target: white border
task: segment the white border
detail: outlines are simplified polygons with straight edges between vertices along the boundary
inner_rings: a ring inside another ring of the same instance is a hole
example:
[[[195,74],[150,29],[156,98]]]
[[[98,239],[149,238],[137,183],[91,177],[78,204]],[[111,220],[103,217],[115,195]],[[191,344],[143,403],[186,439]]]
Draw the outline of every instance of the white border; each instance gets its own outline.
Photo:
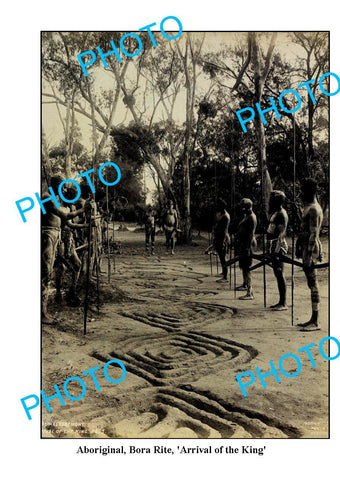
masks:
[[[28,421],[18,399],[27,394],[39,392],[40,381],[39,242],[39,211],[35,210],[27,224],[23,224],[15,208],[14,201],[32,191],[39,191],[40,175],[40,30],[134,30],[170,15],[176,15],[181,21],[185,30],[242,30],[331,30],[331,71],[340,74],[338,16],[331,2],[298,2],[289,0],[279,3],[268,1],[249,1],[237,2],[217,1],[185,3],[177,0],[167,3],[157,1],[101,2],[60,0],[56,2],[26,2],[22,1],[7,3],[3,10],[4,28],[0,31],[3,56],[1,77],[2,111],[2,167],[4,171],[1,206],[4,210],[1,240],[2,266],[2,362],[4,379],[2,383],[1,406],[5,427],[2,436],[3,471],[11,478],[29,477],[54,479],[79,477],[85,480],[102,473],[109,479],[121,474],[126,478],[181,478],[189,476],[199,478],[236,476],[240,478],[299,478],[318,479],[327,472],[338,471],[338,445],[340,434],[339,396],[340,359],[331,363],[331,440],[300,440],[250,441],[250,445],[267,445],[265,456],[147,456],[95,456],[75,455],[76,446],[90,441],[68,440],[40,440],[40,424],[38,420]],[[333,276],[339,259],[336,250],[339,231],[335,219],[337,206],[335,196],[338,171],[340,95],[331,98],[331,158],[332,256],[331,295],[332,301],[331,334],[340,339],[340,323],[337,317],[336,288],[338,280]],[[91,447],[108,442],[91,441]],[[143,441],[144,446],[156,441]],[[241,441],[234,441],[233,445],[246,443]]]

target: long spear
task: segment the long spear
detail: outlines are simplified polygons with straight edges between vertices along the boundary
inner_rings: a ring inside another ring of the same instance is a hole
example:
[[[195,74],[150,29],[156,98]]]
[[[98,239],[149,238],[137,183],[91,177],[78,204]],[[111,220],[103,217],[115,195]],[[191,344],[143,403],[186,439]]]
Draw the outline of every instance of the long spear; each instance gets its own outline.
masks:
[[[236,254],[236,235],[235,231],[236,225],[235,217],[236,213],[235,202],[235,170],[234,159],[235,161],[234,152],[234,145],[233,141],[234,129],[234,120],[232,120],[233,129],[232,142],[232,193],[232,202],[233,222],[233,227],[232,244],[234,255],[235,258]],[[236,274],[237,276],[236,269],[236,264],[234,261],[233,268],[233,273],[234,299],[236,299],[236,292],[237,284],[236,286],[237,281]],[[230,270],[231,272],[231,267]]]
[[[293,116],[293,204],[292,227],[292,255],[291,278],[291,325],[294,326],[294,266],[295,244],[295,213],[296,191],[295,187],[296,181],[296,149],[295,126],[295,116]]]
[[[263,221],[262,230],[262,235],[263,251],[263,255],[265,255],[265,251],[266,247],[265,242],[265,217],[266,215],[265,210],[264,185],[264,161],[262,157],[261,162],[261,198],[263,214],[263,218],[262,223]],[[263,267],[263,294],[264,308],[266,308],[266,265],[264,262]]]
[[[209,252],[210,265],[211,277],[213,273],[212,270],[212,262],[211,253]],[[210,231],[209,233],[208,231],[208,241],[209,243],[208,248],[210,247],[211,243]]]
[[[86,280],[85,298],[84,303],[84,335],[86,335],[87,320],[88,310],[88,298],[89,290],[90,274],[91,252],[91,247],[92,243],[91,239],[92,219],[92,207],[89,207],[88,216],[89,214],[88,225],[88,252],[87,259]]]
[[[108,283],[110,283],[111,273],[111,263],[109,237],[109,224],[110,226],[109,217],[109,210],[108,191],[108,185],[106,185],[106,218],[107,230],[106,228],[107,234],[107,243],[108,263]]]
[[[99,279],[100,275],[99,262],[99,255],[98,234],[98,227],[97,223],[98,221],[97,216],[96,216],[94,224],[95,227],[94,232],[95,237],[94,240],[95,254],[94,259],[96,266],[96,292],[97,308],[97,312],[99,316],[100,303],[99,292]]]
[[[113,214],[112,221],[113,231],[112,236],[113,252],[113,256],[114,274],[116,271],[116,264],[115,245],[115,192],[113,189]]]

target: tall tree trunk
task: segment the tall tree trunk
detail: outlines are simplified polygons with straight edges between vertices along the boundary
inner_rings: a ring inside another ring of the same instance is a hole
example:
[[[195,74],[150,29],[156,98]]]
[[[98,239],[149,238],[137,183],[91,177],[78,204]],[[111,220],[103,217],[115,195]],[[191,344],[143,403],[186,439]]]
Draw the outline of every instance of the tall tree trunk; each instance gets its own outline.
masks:
[[[178,51],[181,58],[185,76],[186,98],[186,118],[184,144],[182,159],[183,174],[182,183],[182,213],[183,211],[182,227],[183,231],[182,238],[185,243],[190,243],[192,234],[191,225],[190,198],[191,198],[190,179],[190,168],[191,158],[193,151],[193,129],[194,109],[196,89],[196,72],[197,58],[200,54],[203,43],[203,38],[195,50],[194,42],[188,32],[186,39],[185,51],[182,53],[178,45],[177,46]]]
[[[191,239],[191,223],[190,200],[191,196],[190,185],[190,154],[187,149],[183,157],[183,198],[182,196],[183,202],[183,217],[182,221],[183,231],[183,239],[186,243],[190,243]]]
[[[190,156],[190,140],[192,132],[192,88],[187,74],[186,95],[186,127],[184,141],[184,147],[182,159],[182,168],[183,172],[182,181],[182,210],[183,214],[182,223],[182,238],[185,243],[190,243],[191,239],[191,227],[190,204]]]
[[[74,87],[71,95],[71,99],[67,101],[66,122],[66,127],[65,142],[66,146],[65,165],[65,174],[66,178],[72,178],[72,154],[74,142],[75,117],[74,103],[75,93],[76,91]]]
[[[262,68],[261,61],[261,54],[256,33],[252,33],[252,57],[254,69],[255,92],[254,101],[254,108],[256,111],[256,103],[261,103],[265,81],[266,81],[272,61],[274,47],[277,34],[273,33],[271,40],[265,59],[265,64]],[[258,140],[259,154],[259,164],[258,164],[261,177],[262,191],[262,197],[263,207],[268,213],[269,196],[272,189],[272,184],[269,172],[267,166],[265,129],[261,118],[257,114],[255,117],[256,132]]]
[[[313,134],[313,123],[314,109],[314,105],[309,95],[308,97],[308,158],[309,164],[314,158]]]

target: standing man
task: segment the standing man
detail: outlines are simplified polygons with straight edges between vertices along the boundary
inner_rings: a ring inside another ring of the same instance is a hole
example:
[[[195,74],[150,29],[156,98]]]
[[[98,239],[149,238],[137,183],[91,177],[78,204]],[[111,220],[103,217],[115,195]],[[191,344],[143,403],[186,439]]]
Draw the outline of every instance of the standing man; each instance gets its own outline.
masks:
[[[102,245],[101,216],[98,212],[97,204],[88,184],[81,182],[81,196],[77,204],[83,207],[86,207],[86,214],[82,220],[85,225],[85,221],[88,227],[91,223],[91,232],[90,236],[91,240],[91,245],[90,271],[92,277],[96,277],[97,273],[97,261],[98,263],[98,269],[100,274],[100,257]],[[87,237],[89,232],[84,232],[83,243],[87,243]],[[83,264],[83,274],[87,268],[87,259]]]
[[[288,251],[287,243],[285,239],[288,220],[288,216],[286,211],[283,207],[285,196],[284,192],[277,190],[273,190],[270,195],[269,202],[269,216],[270,214],[269,225],[267,231],[267,250],[271,255],[273,271],[277,281],[279,296],[279,302],[276,304],[269,307],[276,311],[280,311],[287,310],[286,301],[286,283],[283,272],[283,262],[280,261],[279,254],[286,254]]]
[[[76,250],[76,246],[74,238],[74,233],[80,229],[83,229],[88,226],[86,224],[74,223],[74,221],[61,219],[61,237],[57,251],[56,264],[56,274],[55,278],[56,288],[56,301],[61,302],[62,300],[62,289],[64,285],[64,276],[67,267],[70,271],[72,276],[72,282],[66,297],[69,305],[74,306],[79,306],[81,301],[77,294],[76,290],[78,278],[80,273],[81,263]],[[74,206],[62,201],[61,202],[60,211],[67,214],[77,209]],[[70,200],[76,196],[76,192],[73,186],[65,190],[63,194],[65,198]]]
[[[317,199],[317,184],[315,180],[311,178],[306,178],[302,183],[302,193],[304,205],[301,221],[301,230],[297,240],[296,249],[296,257],[302,258],[303,268],[307,281],[308,286],[311,292],[311,298],[312,314],[310,320],[305,323],[297,325],[308,331],[319,330],[319,307],[320,301],[318,284],[315,267],[315,263],[322,260],[322,249],[319,237],[322,224],[323,216],[322,209]]]
[[[155,226],[156,218],[155,212],[151,206],[149,206],[146,211],[145,214],[145,220],[144,218],[145,226],[145,246],[146,254],[149,254],[150,240],[151,238],[151,255],[154,255],[155,235]]]
[[[242,271],[243,277],[243,285],[237,288],[237,290],[246,290],[246,294],[238,298],[241,300],[252,300],[254,299],[252,288],[250,268],[252,264],[252,256],[253,250],[256,246],[255,232],[257,224],[257,220],[256,216],[252,210],[253,202],[247,198],[243,198],[240,203],[240,207],[243,214],[243,217],[238,226],[237,245],[237,252],[240,257],[239,260],[239,266]]]
[[[53,201],[49,201],[44,204],[46,214],[42,214],[42,218],[41,223],[42,227],[41,248],[42,258],[41,267],[42,287],[41,291],[42,297],[42,322],[51,324],[54,323],[52,318],[47,311],[50,286],[52,278],[54,262],[55,262],[56,254],[61,235],[61,221],[67,222],[66,221],[74,218],[84,212],[84,208],[71,212],[65,212],[59,208],[57,208]],[[59,177],[51,177],[51,186],[54,192],[57,192],[59,184],[64,180]],[[47,199],[50,195],[49,193],[45,193],[41,196],[43,200]],[[61,202],[59,196],[55,194],[60,204]]]
[[[216,221],[213,231],[213,247],[218,255],[221,263],[222,269],[223,280],[227,282],[227,276],[226,255],[228,247],[230,240],[228,231],[230,222],[230,216],[223,205],[219,205],[216,209],[215,217]]]
[[[172,200],[168,200],[167,205],[166,211],[164,216],[163,227],[165,232],[166,240],[166,244],[167,254],[171,249],[171,254],[174,255],[175,238],[178,225],[178,215]]]

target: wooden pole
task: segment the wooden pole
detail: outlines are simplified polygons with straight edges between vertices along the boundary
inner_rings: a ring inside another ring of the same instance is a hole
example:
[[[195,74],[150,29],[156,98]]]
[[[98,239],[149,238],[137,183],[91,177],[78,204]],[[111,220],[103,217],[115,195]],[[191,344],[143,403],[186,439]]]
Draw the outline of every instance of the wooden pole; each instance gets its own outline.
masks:
[[[212,262],[211,253],[209,252],[210,267],[211,275],[211,277],[213,273],[212,270]],[[208,232],[208,240],[209,244],[208,247],[212,246],[211,245],[211,239],[210,232]]]
[[[264,161],[262,157],[261,162],[261,198],[263,215],[262,222],[263,222],[262,229],[263,256],[265,253],[266,246],[265,243],[265,217],[266,215],[264,191],[265,186],[264,185]],[[264,308],[266,308],[266,265],[264,262],[263,267],[263,298]]]
[[[114,191],[113,196],[114,197],[113,204],[113,215],[112,222],[113,232],[112,236],[113,252],[113,258],[114,274],[116,271],[116,260],[114,248],[115,232],[115,196],[114,198],[115,193]]]
[[[232,155],[232,188],[232,204],[233,218],[234,224],[233,243],[232,241],[233,246],[233,250],[234,258],[236,255],[236,235],[235,231],[236,225],[236,218],[235,220],[236,212],[236,207],[235,202],[236,204],[235,192],[236,188],[235,187],[235,175],[234,154],[234,150],[233,148]],[[237,262],[234,262],[233,267],[233,272],[234,294],[234,299],[236,299],[237,278],[236,263]],[[234,119],[233,121],[233,127],[234,125]],[[234,127],[233,130],[234,132]]]
[[[94,241],[95,251],[95,256],[94,260],[96,264],[96,292],[97,308],[97,312],[99,316],[100,301],[99,290],[99,279],[100,275],[99,262],[99,255],[98,234],[98,227],[96,223],[98,220],[96,219],[94,225],[95,223],[95,229],[94,233],[95,237]]]
[[[111,259],[110,255],[110,251],[109,232],[109,228],[110,224],[109,219],[109,210],[108,191],[108,185],[106,185],[106,215],[107,235],[107,245],[108,265],[108,283],[110,283],[111,275],[111,263],[110,259]]]
[[[295,212],[296,204],[295,206],[296,198],[296,191],[295,187],[296,181],[296,153],[295,122],[295,117],[293,114],[293,202],[292,225],[292,255],[291,278],[291,325],[294,326],[294,266],[295,244]]]
[[[92,208],[88,213],[89,216],[88,221],[88,252],[87,259],[86,282],[85,292],[84,307],[84,315],[83,319],[84,325],[84,335],[86,335],[87,331],[87,326],[88,304],[89,286],[90,278],[90,274],[91,252],[91,246],[92,244],[91,240],[92,218]]]

